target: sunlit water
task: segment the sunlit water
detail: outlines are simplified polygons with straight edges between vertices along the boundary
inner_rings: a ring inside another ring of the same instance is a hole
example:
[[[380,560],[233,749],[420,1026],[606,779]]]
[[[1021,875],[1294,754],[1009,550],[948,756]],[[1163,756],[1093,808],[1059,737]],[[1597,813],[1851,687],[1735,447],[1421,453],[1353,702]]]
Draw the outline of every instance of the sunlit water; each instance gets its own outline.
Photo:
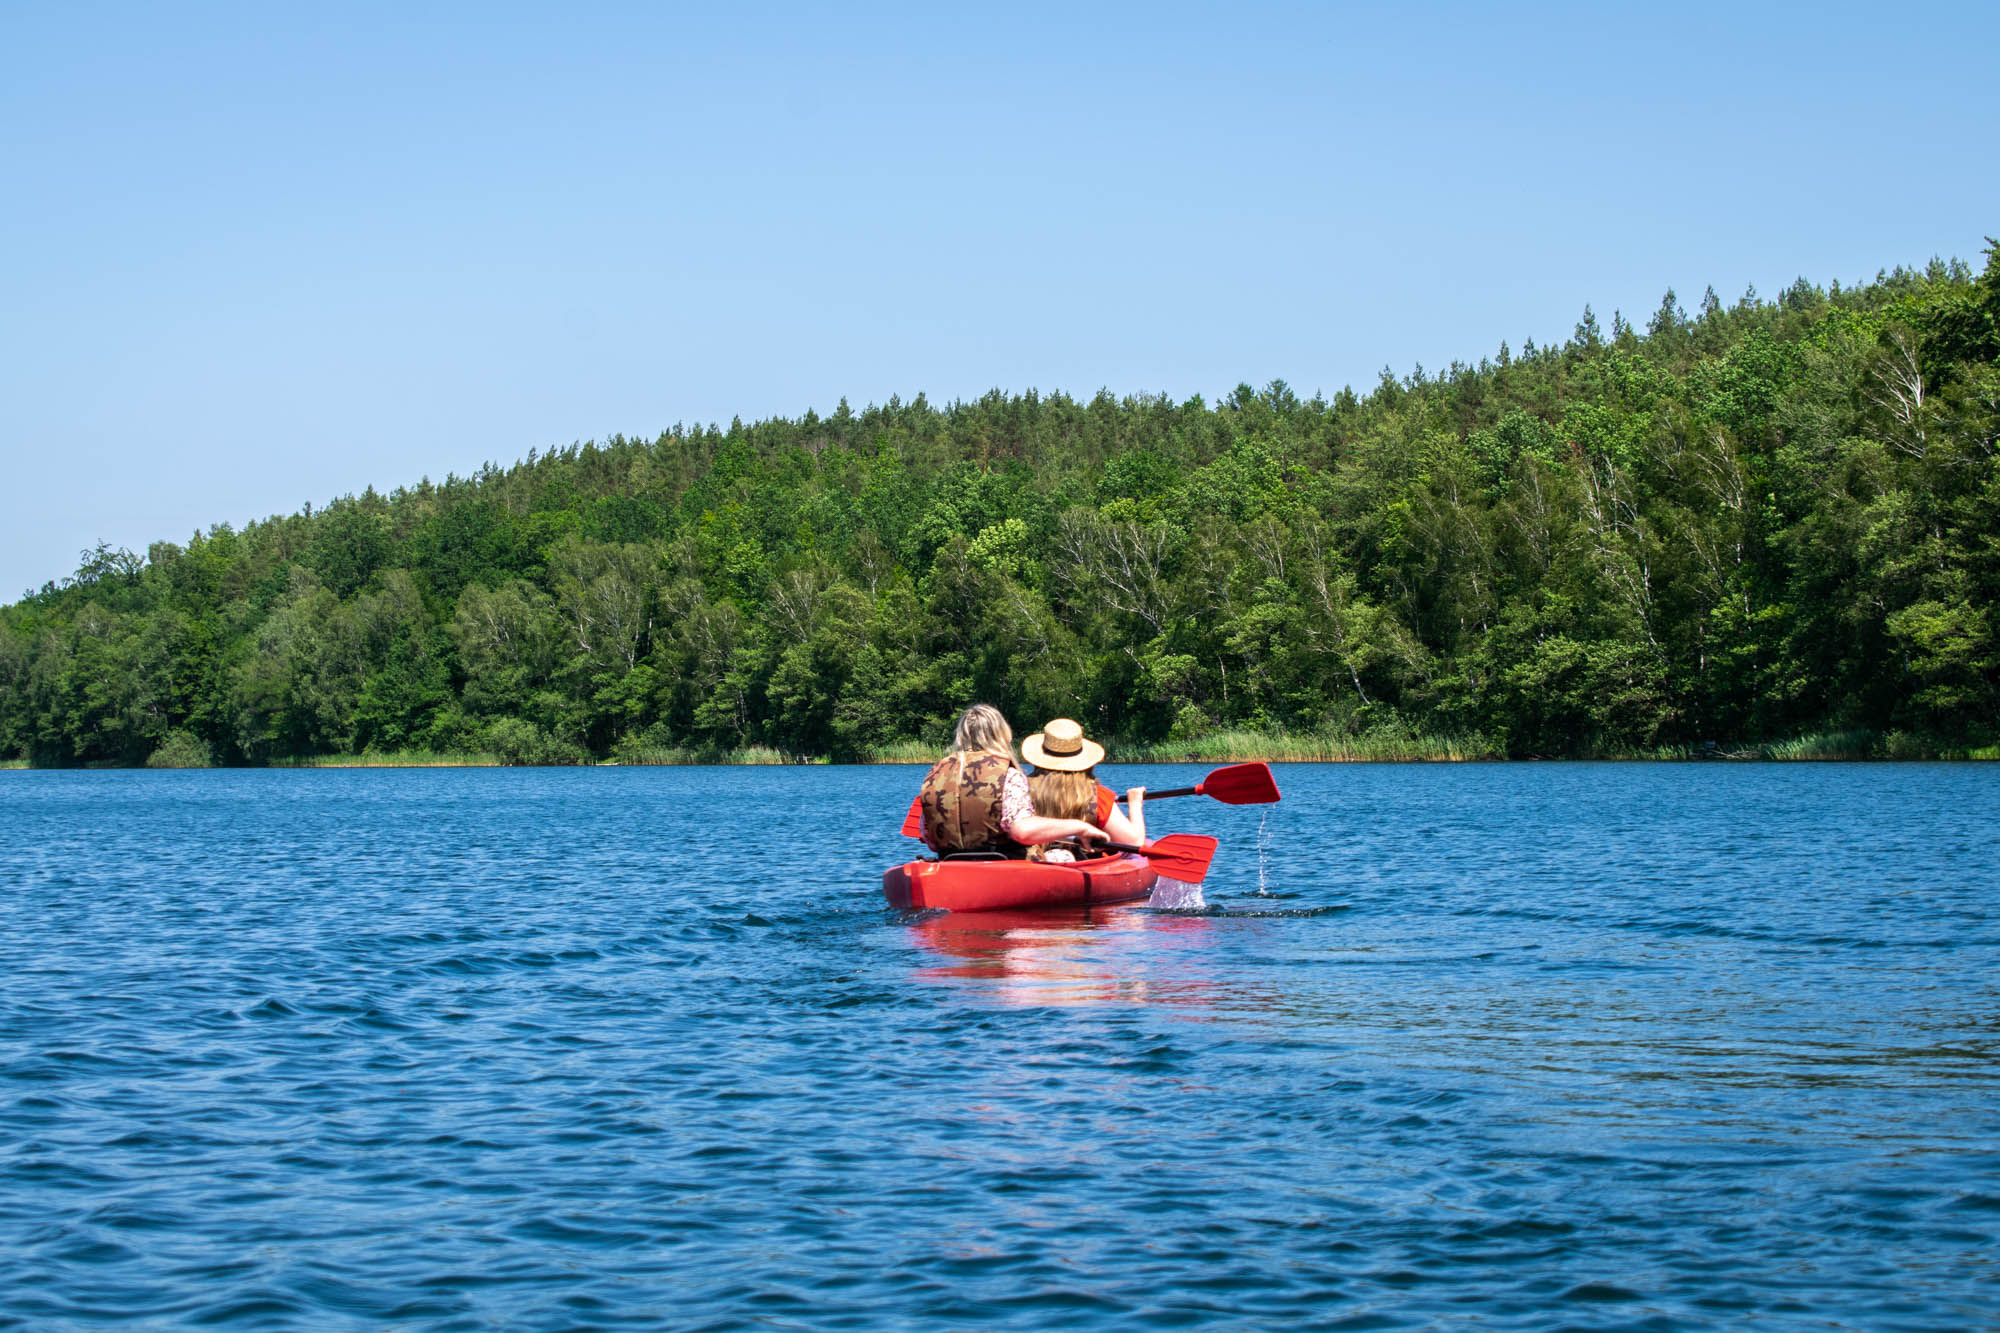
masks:
[[[97,1326],[868,1328],[1380,1327],[1937,1329],[1995,1325],[2000,1293],[2000,946],[1995,874],[2000,766],[1489,766],[1282,767],[1260,891],[1259,811],[1188,799],[1151,807],[1153,829],[1220,836],[1203,915],[1119,909],[1065,918],[896,917],[879,894],[917,769],[0,773],[0,1325]],[[1112,781],[1188,782],[1200,769],[1118,769]]]

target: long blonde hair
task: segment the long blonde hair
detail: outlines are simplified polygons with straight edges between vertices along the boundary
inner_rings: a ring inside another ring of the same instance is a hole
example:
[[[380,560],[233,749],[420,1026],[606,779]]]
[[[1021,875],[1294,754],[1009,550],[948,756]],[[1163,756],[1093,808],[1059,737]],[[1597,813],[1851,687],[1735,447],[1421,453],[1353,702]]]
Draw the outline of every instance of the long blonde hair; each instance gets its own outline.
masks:
[[[1096,803],[1094,769],[1077,772],[1038,768],[1028,778],[1031,801],[1036,814],[1047,818],[1084,820],[1094,823]]]
[[[960,752],[991,754],[1005,758],[1010,762],[1018,762],[1013,749],[1013,733],[1009,724],[999,709],[987,704],[974,704],[967,708],[956,723],[954,749]]]

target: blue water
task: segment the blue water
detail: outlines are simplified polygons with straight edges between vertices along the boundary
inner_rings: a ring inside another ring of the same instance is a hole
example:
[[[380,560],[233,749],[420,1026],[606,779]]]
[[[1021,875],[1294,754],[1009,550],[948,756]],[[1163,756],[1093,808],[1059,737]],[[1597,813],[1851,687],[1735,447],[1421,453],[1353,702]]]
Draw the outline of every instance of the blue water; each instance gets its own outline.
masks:
[[[2000,766],[1282,766],[1283,803],[1265,812],[1188,800],[1152,807],[1153,828],[1220,836],[1203,915],[1121,909],[1043,920],[897,917],[879,898],[916,769],[0,773],[0,1326],[352,1328],[1255,1328],[1930,1329],[2000,1325]],[[1114,771],[1164,786],[1198,769]]]

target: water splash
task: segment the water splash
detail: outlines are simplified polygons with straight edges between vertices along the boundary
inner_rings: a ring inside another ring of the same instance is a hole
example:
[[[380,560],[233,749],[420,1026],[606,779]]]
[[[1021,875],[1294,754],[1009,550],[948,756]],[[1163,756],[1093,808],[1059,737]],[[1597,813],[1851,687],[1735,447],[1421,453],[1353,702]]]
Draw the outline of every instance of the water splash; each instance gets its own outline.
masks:
[[[1201,886],[1163,877],[1157,879],[1146,905],[1152,909],[1182,912],[1197,912],[1206,910],[1207,906]]]
[[[1268,872],[1270,839],[1268,828],[1270,810],[1261,811],[1257,843],[1258,875],[1258,895],[1265,897],[1273,896],[1269,886],[1269,876]]]

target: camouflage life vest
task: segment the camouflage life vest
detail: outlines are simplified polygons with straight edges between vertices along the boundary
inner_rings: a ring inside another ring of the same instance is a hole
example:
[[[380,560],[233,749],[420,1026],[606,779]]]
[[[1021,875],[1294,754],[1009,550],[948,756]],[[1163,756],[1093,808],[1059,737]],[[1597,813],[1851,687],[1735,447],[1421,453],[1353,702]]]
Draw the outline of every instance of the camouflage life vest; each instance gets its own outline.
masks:
[[[934,765],[924,779],[920,795],[928,844],[939,853],[967,851],[999,851],[1015,858],[1024,854],[1024,849],[1005,834],[1001,822],[1003,781],[1013,766],[1009,760],[995,754],[955,752]]]

